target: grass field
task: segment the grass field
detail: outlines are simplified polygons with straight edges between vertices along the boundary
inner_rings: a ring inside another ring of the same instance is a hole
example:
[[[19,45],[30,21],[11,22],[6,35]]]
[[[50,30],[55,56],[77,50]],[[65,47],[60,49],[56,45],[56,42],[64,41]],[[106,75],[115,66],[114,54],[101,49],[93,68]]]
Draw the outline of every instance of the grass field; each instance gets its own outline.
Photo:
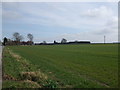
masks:
[[[58,87],[79,88],[107,88],[118,87],[118,45],[116,44],[91,44],[93,45],[88,44],[84,45],[54,45],[24,46],[9,46],[5,47],[3,55],[3,68],[4,74],[3,79],[4,77],[3,86],[4,88],[9,87],[26,87],[31,88],[31,84],[35,86],[34,87],[38,88],[39,87],[53,87],[51,88]],[[22,83],[27,83],[25,84]]]

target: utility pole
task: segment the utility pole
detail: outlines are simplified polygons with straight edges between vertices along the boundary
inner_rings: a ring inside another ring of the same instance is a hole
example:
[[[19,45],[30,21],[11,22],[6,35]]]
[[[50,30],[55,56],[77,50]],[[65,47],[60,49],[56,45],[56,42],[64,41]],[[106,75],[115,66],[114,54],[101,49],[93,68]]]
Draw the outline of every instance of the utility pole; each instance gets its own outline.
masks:
[[[106,37],[104,34],[104,45],[105,43],[106,39],[105,41]]]

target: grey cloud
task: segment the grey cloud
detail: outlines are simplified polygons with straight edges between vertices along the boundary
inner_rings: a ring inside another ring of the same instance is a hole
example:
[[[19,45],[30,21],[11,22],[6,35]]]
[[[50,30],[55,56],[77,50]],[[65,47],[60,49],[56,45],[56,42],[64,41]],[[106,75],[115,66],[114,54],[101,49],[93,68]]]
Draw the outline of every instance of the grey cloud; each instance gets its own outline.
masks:
[[[85,12],[83,14],[84,17],[95,17],[93,18],[98,17],[107,17],[112,15],[113,14],[112,10],[108,8],[105,6],[100,6],[102,7],[91,9],[89,9]]]
[[[107,21],[107,23],[100,29],[94,32],[96,34],[109,34],[118,33],[118,18],[116,16],[112,16],[114,17],[111,17],[111,19]]]
[[[2,13],[3,19],[21,19],[23,16],[19,13],[15,11],[11,11],[3,10]]]

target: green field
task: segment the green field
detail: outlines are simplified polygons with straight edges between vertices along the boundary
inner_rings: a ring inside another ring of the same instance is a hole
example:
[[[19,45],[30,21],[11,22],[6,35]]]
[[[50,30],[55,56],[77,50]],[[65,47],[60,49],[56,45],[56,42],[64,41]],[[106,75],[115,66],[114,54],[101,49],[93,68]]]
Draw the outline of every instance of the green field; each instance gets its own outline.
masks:
[[[87,45],[81,44],[83,45],[54,45],[24,46],[8,46],[4,48],[3,55],[3,65],[4,77],[3,86],[4,88],[9,87],[29,87],[33,84],[35,88],[36,87],[50,87],[54,88],[57,87],[78,88],[111,88],[118,87],[118,45],[116,44],[85,44]],[[29,79],[32,83],[28,83],[26,78],[29,78],[23,74],[25,76],[21,76],[21,72],[32,72],[37,73],[34,77],[38,79]],[[41,72],[43,76],[40,78],[38,73],[37,72]],[[8,79],[8,77],[12,77],[12,79]],[[4,76],[7,75],[6,77]],[[44,77],[46,76],[47,78]],[[22,83],[27,83],[25,84]]]

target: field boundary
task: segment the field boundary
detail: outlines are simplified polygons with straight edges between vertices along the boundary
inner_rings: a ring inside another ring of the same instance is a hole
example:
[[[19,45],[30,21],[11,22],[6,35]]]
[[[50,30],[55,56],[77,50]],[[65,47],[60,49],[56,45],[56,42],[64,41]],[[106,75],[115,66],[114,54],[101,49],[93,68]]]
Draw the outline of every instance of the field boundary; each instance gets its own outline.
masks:
[[[36,71],[32,72],[34,71],[30,71],[29,67],[30,67],[34,66],[27,61],[25,60],[27,59],[25,59],[19,55],[15,53],[11,50],[8,48],[7,47],[8,52],[11,56],[15,58],[15,60],[25,67],[27,71],[24,71],[19,73],[20,77],[21,78],[16,78],[10,75],[3,73],[3,82],[10,81],[16,82],[19,83],[19,82],[23,83],[21,82],[26,83],[24,82],[29,83],[30,83],[38,87],[39,88],[44,88],[42,87],[46,88],[48,86],[49,88],[49,82],[50,84],[48,76],[40,71],[40,69]],[[35,64],[34,67],[36,67]],[[37,87],[32,87],[35,88]]]

